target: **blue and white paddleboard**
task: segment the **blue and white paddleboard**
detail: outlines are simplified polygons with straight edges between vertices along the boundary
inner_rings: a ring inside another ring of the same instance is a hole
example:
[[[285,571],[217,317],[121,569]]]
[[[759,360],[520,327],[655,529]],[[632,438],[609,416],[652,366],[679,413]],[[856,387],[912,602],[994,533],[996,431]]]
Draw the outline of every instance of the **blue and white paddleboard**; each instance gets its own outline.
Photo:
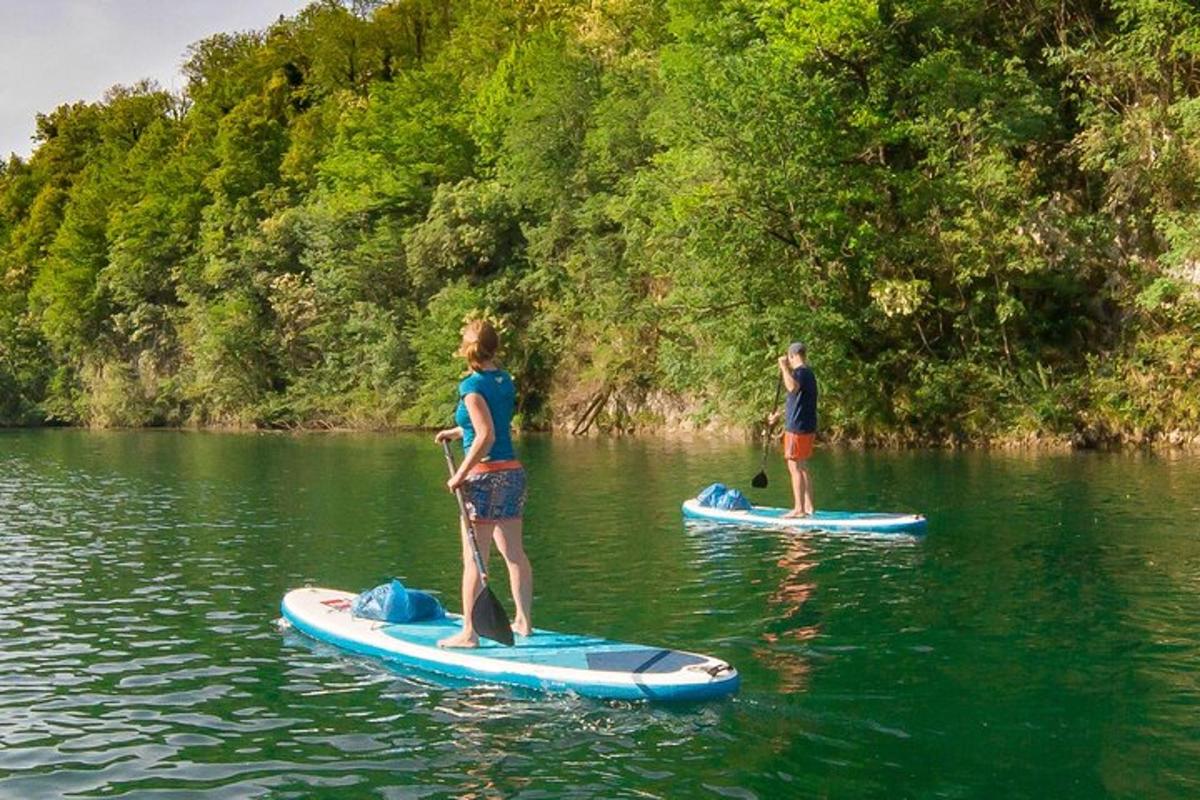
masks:
[[[684,501],[682,509],[684,517],[728,524],[801,530],[813,530],[883,534],[900,534],[919,535],[925,532],[927,522],[925,517],[919,514],[865,513],[818,511],[808,517],[794,518],[783,517],[787,509],[762,506],[755,506],[749,510],[726,510],[702,505],[695,498]]]
[[[448,676],[607,699],[668,701],[712,699],[736,692],[740,676],[732,666],[718,659],[693,653],[611,641],[595,637],[562,634],[536,629],[530,637],[517,636],[516,646],[508,647],[482,638],[478,649],[440,649],[436,642],[461,630],[461,618],[456,614],[437,620],[398,624],[353,617],[349,609],[356,594],[324,588],[305,588],[288,591],[282,602],[282,616],[298,630],[314,638],[354,652]]]

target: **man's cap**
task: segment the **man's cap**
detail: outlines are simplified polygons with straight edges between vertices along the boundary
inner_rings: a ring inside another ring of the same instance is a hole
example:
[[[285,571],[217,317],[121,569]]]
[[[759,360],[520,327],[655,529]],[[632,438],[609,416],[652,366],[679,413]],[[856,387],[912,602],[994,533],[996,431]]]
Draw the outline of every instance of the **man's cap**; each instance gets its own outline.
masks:
[[[788,355],[806,355],[806,348],[805,344],[799,341],[793,341],[788,348]]]

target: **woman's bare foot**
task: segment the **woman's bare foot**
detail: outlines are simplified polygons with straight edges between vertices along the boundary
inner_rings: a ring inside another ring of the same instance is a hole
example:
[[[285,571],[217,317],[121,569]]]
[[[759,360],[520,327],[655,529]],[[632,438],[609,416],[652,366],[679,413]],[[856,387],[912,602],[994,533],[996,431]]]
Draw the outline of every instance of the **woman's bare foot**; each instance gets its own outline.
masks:
[[[479,643],[478,637],[473,634],[469,634],[464,631],[438,641],[438,646],[444,648],[473,648],[478,647]]]
[[[529,637],[533,631],[531,624],[527,620],[519,619],[520,618],[514,620],[511,627],[514,632],[522,636]]]
[[[789,511],[782,515],[785,518],[803,518],[811,515],[807,512],[800,510],[792,509],[794,510]]]

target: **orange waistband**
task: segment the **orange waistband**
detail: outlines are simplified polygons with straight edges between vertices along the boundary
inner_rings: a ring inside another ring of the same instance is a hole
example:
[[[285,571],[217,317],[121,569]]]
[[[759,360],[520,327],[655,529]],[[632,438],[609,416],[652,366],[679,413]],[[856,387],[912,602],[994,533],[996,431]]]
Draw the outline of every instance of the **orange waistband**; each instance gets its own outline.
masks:
[[[522,468],[521,461],[511,459],[509,460],[503,460],[483,462],[476,465],[471,469],[469,474],[476,474],[518,469]]]

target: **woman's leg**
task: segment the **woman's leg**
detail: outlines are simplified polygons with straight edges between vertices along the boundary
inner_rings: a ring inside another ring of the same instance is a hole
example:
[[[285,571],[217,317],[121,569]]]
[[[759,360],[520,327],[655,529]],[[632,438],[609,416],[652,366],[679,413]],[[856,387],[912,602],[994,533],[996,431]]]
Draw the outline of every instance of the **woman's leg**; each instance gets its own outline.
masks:
[[[478,636],[474,630],[471,615],[475,601],[482,589],[482,585],[468,537],[466,524],[460,521],[462,546],[463,572],[461,585],[463,626],[460,632],[439,641],[438,645],[442,647],[474,647],[478,645]],[[475,528],[476,540],[483,563],[487,566],[494,525],[476,523]]]
[[[516,608],[516,614],[511,627],[516,633],[527,636],[532,632],[531,611],[533,588],[533,578],[531,565],[523,547],[523,519],[519,517],[496,522],[495,537],[497,546],[507,563],[511,590]]]

